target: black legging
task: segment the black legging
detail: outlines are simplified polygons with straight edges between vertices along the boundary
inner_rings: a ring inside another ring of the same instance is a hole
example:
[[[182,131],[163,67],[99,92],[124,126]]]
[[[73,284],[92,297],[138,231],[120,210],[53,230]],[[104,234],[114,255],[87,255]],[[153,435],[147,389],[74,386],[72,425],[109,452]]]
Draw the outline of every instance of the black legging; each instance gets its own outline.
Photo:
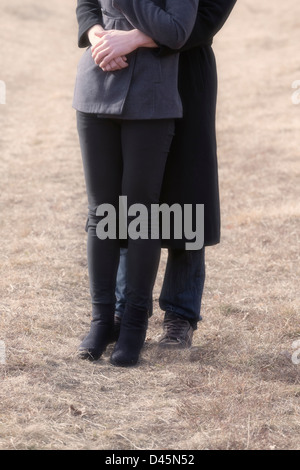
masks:
[[[88,238],[87,247],[90,290],[94,314],[101,310],[101,305],[115,304],[115,292],[116,278],[119,261],[120,243],[118,239],[110,239],[100,240],[96,234],[96,227],[100,219],[96,212],[99,205],[107,203],[113,205],[118,213],[119,195],[127,196],[128,207],[135,203],[140,203],[150,209],[150,205],[159,203],[159,199],[166,160],[174,132],[174,119],[150,120],[128,120],[101,118],[94,114],[77,112],[77,123],[84,169],[88,202]],[[160,240],[148,238],[135,240],[128,237],[127,286],[127,304],[143,310],[148,309],[159,263],[161,246]]]

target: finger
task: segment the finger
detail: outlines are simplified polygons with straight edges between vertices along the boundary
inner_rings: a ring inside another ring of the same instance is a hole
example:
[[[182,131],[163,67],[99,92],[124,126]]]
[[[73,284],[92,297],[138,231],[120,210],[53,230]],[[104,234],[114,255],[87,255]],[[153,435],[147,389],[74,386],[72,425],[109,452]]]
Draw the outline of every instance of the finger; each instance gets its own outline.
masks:
[[[108,72],[108,71],[111,72],[122,69],[128,67],[128,63],[120,58],[115,58],[117,59],[113,59],[106,67],[99,66],[101,67],[103,71]]]
[[[102,67],[106,67],[111,61],[116,59],[116,58],[112,52],[109,52],[109,50],[104,51],[99,53],[98,54],[96,58],[98,64]]]
[[[105,58],[109,55],[110,55],[110,59],[106,61],[105,66],[114,58],[109,54],[109,50],[107,49],[106,49],[102,51],[97,53],[93,56],[94,62],[98,65],[100,65],[104,59]]]
[[[99,40],[99,42],[98,42],[91,47],[92,54],[93,53],[94,53],[96,49],[97,49],[102,46],[103,42],[104,41]]]
[[[107,65],[106,70],[109,66],[109,71],[113,71],[121,69],[120,68],[120,67],[116,61],[117,60],[113,60]]]
[[[104,56],[100,63],[100,67],[104,67],[113,60],[116,60],[119,65],[123,68],[127,62],[127,57],[125,56],[119,57],[115,57],[114,51]],[[99,64],[98,59],[100,59],[100,55],[97,59],[97,61]]]
[[[102,41],[102,42],[97,43],[92,49],[92,56],[94,56],[98,53],[108,49],[108,47],[107,43],[106,43]]]
[[[109,44],[106,38],[104,37],[100,39],[99,40],[99,41],[91,47],[91,50],[93,54],[99,49],[101,50],[101,49],[109,47]]]
[[[111,66],[110,64],[107,64],[106,67],[101,67],[103,71],[107,72],[112,71]]]
[[[115,59],[116,64],[120,67],[118,68],[121,69],[127,67],[128,65],[127,61],[124,60],[123,57],[119,57]]]

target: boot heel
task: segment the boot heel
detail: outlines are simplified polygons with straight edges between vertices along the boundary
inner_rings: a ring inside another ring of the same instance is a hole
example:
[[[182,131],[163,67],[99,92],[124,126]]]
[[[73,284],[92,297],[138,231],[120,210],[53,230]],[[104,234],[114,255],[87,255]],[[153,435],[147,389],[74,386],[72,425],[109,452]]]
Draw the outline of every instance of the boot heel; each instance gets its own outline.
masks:
[[[148,311],[138,309],[128,306],[125,311],[124,315],[122,319],[119,338],[111,355],[110,360],[111,364],[121,367],[128,367],[136,365],[138,362],[141,351],[145,341],[148,324]]]
[[[78,349],[78,358],[86,360],[95,361],[99,359],[106,349],[108,345],[112,340],[114,332],[114,305],[104,305],[99,308],[100,312],[94,313],[89,332],[80,345]]]

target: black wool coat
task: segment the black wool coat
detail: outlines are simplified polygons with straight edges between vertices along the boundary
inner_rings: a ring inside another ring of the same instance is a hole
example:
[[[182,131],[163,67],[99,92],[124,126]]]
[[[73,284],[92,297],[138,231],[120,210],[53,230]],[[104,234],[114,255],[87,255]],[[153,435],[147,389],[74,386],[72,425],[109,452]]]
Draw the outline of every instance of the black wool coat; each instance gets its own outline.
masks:
[[[215,58],[212,46],[213,38],[223,26],[237,0],[200,0],[195,26],[188,40],[180,50],[178,85],[183,107],[183,118],[176,121],[176,130],[167,162],[161,196],[161,203],[166,203],[170,206],[176,203],[181,205],[188,204],[204,204],[204,242],[205,246],[218,244],[220,240],[220,210],[216,135],[216,125],[217,72]],[[78,0],[77,15],[79,27],[79,45],[83,46],[88,45],[86,33],[89,28],[98,22],[97,16],[98,0]],[[178,249],[184,249],[187,239],[175,239],[172,235],[170,240],[163,240],[163,247]],[[158,50],[154,50],[154,54],[167,55],[175,52],[161,44]]]
[[[167,162],[161,197],[161,203],[174,204],[204,204],[204,242],[206,246],[220,243],[220,206],[219,195],[216,128],[217,71],[214,53],[211,46],[215,35],[223,26],[237,0],[200,0],[197,17],[193,32],[184,47],[180,49],[179,74],[179,90],[183,106],[183,119],[176,121],[176,130]],[[163,241],[163,246],[181,249],[185,247],[185,239],[178,240],[174,239]],[[172,53],[166,48],[161,47],[158,53],[163,54]]]

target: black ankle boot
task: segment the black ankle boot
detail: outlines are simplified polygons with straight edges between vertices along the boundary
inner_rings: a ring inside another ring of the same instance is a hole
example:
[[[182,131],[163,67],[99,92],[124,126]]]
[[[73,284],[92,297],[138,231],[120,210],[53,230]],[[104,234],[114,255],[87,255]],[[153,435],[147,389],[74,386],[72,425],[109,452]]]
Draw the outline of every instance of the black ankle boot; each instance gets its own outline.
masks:
[[[111,356],[110,361],[114,366],[128,367],[136,365],[138,361],[140,353],[145,341],[148,323],[148,311],[134,308],[127,305],[122,319],[119,337]]]
[[[114,305],[109,304],[107,305],[103,305],[97,306],[97,311],[93,312],[91,324],[89,332],[80,345],[78,351],[78,356],[82,359],[94,361],[99,359],[107,347],[109,343],[113,341],[114,329]]]

